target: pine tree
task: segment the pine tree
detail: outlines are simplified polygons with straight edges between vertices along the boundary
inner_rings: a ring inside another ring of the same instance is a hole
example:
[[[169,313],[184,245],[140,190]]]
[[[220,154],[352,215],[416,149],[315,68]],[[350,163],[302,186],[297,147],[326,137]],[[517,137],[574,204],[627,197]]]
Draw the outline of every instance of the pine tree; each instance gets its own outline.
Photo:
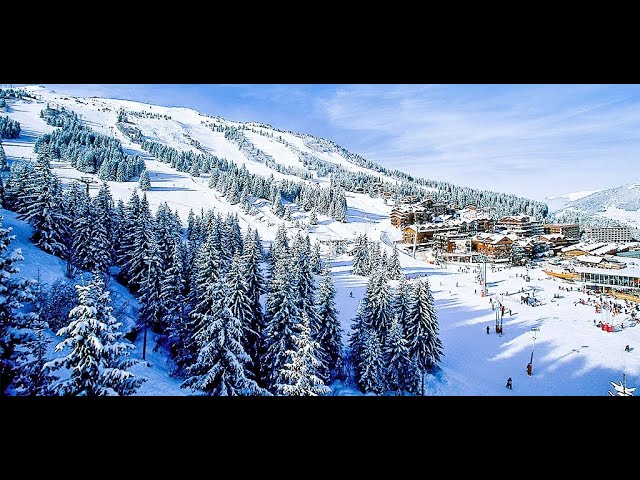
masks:
[[[267,298],[267,308],[266,325],[263,331],[263,336],[266,347],[266,351],[263,363],[269,386],[274,389],[278,379],[279,373],[288,359],[287,352],[296,348],[292,338],[299,333],[299,326],[302,320],[302,312],[298,306],[296,295],[297,285],[295,280],[289,272],[291,267],[287,259],[283,258],[279,260],[270,283],[270,287]]]
[[[141,190],[145,192],[151,189],[151,184],[149,175],[147,169],[145,168],[140,175],[139,182],[139,186]]]
[[[212,296],[207,294],[212,284],[217,283],[222,273],[220,266],[220,253],[215,247],[215,241],[211,233],[200,247],[195,256],[189,295],[190,310],[187,330],[188,334],[180,358],[176,361],[183,367],[188,367],[194,363],[198,354],[198,346],[196,335],[204,326],[202,322],[206,315],[212,308]]]
[[[174,359],[182,358],[184,353],[185,345],[189,338],[188,331],[188,323],[185,317],[186,305],[185,307],[184,288],[183,265],[184,247],[182,242],[178,241],[173,244],[172,257],[170,265],[162,274],[160,293],[160,298],[162,303],[163,321],[167,325],[166,329],[168,337],[169,348]],[[181,364],[178,360],[176,363]]]
[[[34,230],[31,241],[48,253],[63,257],[65,251],[64,238],[65,234],[64,230],[66,217],[62,214],[61,200],[57,178],[51,171],[48,158],[40,155],[36,164],[33,178],[23,192],[20,202],[22,206],[21,213],[17,218],[25,220],[33,226]]]
[[[131,277],[128,266],[134,252],[134,246],[136,239],[136,229],[138,225],[138,220],[140,216],[140,199],[136,190],[134,190],[126,206],[120,230],[121,231],[120,248],[116,251],[117,263],[121,268],[120,278],[127,280]]]
[[[371,329],[378,337],[384,345],[386,333],[390,325],[392,310],[391,296],[389,290],[388,284],[384,274],[380,269],[370,276],[363,301],[364,305],[364,314]]]
[[[9,170],[9,167],[6,159],[6,155],[2,145],[2,142],[0,142],[0,172]]]
[[[241,340],[243,334],[241,322],[232,315],[229,309],[226,305],[229,294],[224,278],[220,277],[208,287],[206,294],[209,298],[210,308],[203,313],[197,313],[199,324],[203,326],[194,336],[198,353],[195,363],[188,368],[188,376],[182,385],[183,389],[189,387],[195,390],[201,390],[210,395],[232,396],[245,395],[258,395],[266,393],[249,377],[245,365],[250,360],[243,348]]]
[[[283,217],[285,213],[285,209],[283,205],[280,193],[278,192],[274,197],[272,201],[272,207],[271,209],[274,214],[280,218],[282,218]]]
[[[308,317],[312,331],[317,331],[317,321],[315,309],[315,302],[314,298],[315,284],[310,268],[310,246],[302,235],[299,232],[294,239],[291,251],[293,263],[291,272],[294,278],[296,291],[294,295],[299,309],[304,312]]]
[[[317,215],[315,210],[316,209],[312,210],[310,214],[309,221],[310,225],[317,225],[318,223]]]
[[[369,274],[369,252],[367,239],[366,235],[360,235],[356,240],[353,253],[352,272],[355,275],[365,276]]]
[[[316,242],[313,247],[309,261],[310,261],[310,266],[311,270],[314,274],[318,274],[321,272],[322,266],[321,258],[320,253],[320,243]]]
[[[5,187],[5,198],[4,207],[22,214],[24,210],[23,204],[24,194],[31,186],[32,180],[35,176],[34,172],[35,170],[34,165],[30,162],[21,161],[12,163],[9,177],[6,182]]]
[[[404,391],[410,392],[414,391],[417,377],[415,366],[410,357],[408,345],[408,341],[404,334],[402,324],[396,316],[392,322],[387,335],[387,341],[384,348],[386,369],[386,380],[387,388],[394,393],[399,394]]]
[[[390,258],[388,266],[389,278],[393,280],[400,280],[403,276],[400,264],[399,257],[398,247],[394,245],[393,252]]]
[[[424,375],[439,363],[443,354],[441,341],[438,337],[438,326],[433,297],[429,285],[428,279],[417,282],[414,288],[415,301],[411,303],[411,307],[406,320],[407,333],[410,339],[409,350],[411,358],[420,372],[421,380],[421,391],[424,396]]]
[[[242,260],[242,270],[246,285],[247,295],[250,301],[250,307],[249,328],[245,337],[245,350],[251,358],[250,368],[260,385],[264,385],[265,376],[262,367],[262,359],[265,353],[265,347],[262,334],[265,327],[265,321],[259,297],[265,292],[265,281],[260,269],[260,265],[263,259],[262,244],[257,230],[248,229],[245,239]]]
[[[256,332],[251,329],[252,318],[251,299],[248,293],[248,285],[244,275],[242,260],[240,255],[234,255],[231,266],[227,276],[228,292],[229,296],[227,302],[232,316],[237,319],[242,327],[242,335],[240,339],[243,347],[247,345],[246,335],[256,335]]]
[[[146,195],[145,193],[140,204],[140,209],[130,249],[129,258],[127,262],[124,266],[129,276],[129,286],[132,290],[137,291],[147,275],[147,264],[146,260],[154,250],[157,254],[158,248],[155,236],[155,222],[150,210]]]
[[[272,276],[275,267],[279,259],[289,256],[289,251],[288,238],[286,234],[286,228],[284,224],[279,224],[276,234],[269,251],[269,276]]]
[[[20,272],[16,264],[24,259],[20,249],[16,249],[11,252],[8,251],[9,244],[16,237],[10,234],[12,228],[2,228],[3,217],[0,215],[0,396],[11,394],[12,386],[23,358],[21,349],[24,344],[33,339],[26,327],[32,319],[32,314],[25,314],[20,311],[26,302],[30,302],[33,298],[32,288],[35,282],[15,277]]]
[[[59,352],[67,348],[69,353],[63,357],[57,358],[45,364],[45,368],[56,370],[64,366],[71,371],[69,378],[54,383],[51,388],[59,395],[83,396],[132,395],[139,387],[145,379],[137,379],[128,369],[137,362],[129,358],[129,350],[136,348],[133,344],[120,341],[124,334],[120,329],[122,324],[113,317],[109,290],[105,289],[104,282],[100,274],[95,274],[87,286],[77,285],[78,305],[69,312],[70,323],[58,331],[57,335],[65,337],[56,347],[54,351]]]
[[[44,333],[48,326],[46,322],[39,320],[36,314],[29,323],[30,336],[29,340],[24,343],[24,352],[26,353],[19,367],[19,376],[15,383],[18,385],[17,391],[17,395],[24,396],[47,396],[54,395],[50,387],[58,378],[51,374],[45,366],[47,359],[47,351],[48,345],[53,341]]]
[[[163,317],[163,312],[161,297],[161,277],[162,271],[160,267],[160,260],[158,254],[158,248],[156,242],[151,242],[144,260],[145,267],[140,276],[139,285],[139,301],[142,306],[139,311],[138,322],[139,328],[148,328],[157,333],[164,334],[167,326]]]
[[[288,396],[316,396],[329,394],[331,389],[325,385],[319,372],[324,368],[323,363],[318,357],[319,344],[311,336],[308,317],[304,313],[299,328],[299,334],[293,336],[294,349],[286,352],[288,360],[279,372],[275,387],[277,394]]]
[[[103,182],[96,196],[92,201],[92,210],[100,229],[103,230],[107,242],[97,248],[105,248],[109,257],[108,263],[111,264],[111,260],[114,255],[113,251],[114,237],[114,232],[117,221],[113,197],[112,197],[107,183]]]
[[[393,307],[393,313],[398,319],[405,330],[406,328],[406,320],[411,307],[411,302],[413,298],[413,290],[403,275],[398,283],[395,295],[395,299]]]
[[[317,319],[318,331],[311,331],[312,338],[318,342],[320,351],[323,352],[326,363],[327,373],[321,371],[326,384],[330,380],[343,377],[342,332],[342,328],[338,317],[339,313],[336,307],[335,300],[336,290],[332,281],[329,269],[325,266],[322,272],[322,279],[320,283],[316,302],[317,308]]]
[[[360,360],[358,381],[358,385],[363,393],[372,392],[376,394],[381,394],[385,389],[384,366],[384,361],[381,343],[376,333],[369,328],[365,327],[361,333],[362,349],[360,353]]]
[[[381,251],[379,242],[372,242],[369,249],[368,269],[367,274],[370,275],[374,274],[374,272],[382,270],[381,259]]]

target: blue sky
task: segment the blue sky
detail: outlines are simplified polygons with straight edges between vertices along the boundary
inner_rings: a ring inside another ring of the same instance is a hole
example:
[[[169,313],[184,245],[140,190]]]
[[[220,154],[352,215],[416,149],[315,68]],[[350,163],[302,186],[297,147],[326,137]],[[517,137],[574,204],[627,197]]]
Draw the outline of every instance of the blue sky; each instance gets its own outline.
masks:
[[[538,199],[583,190],[594,190],[640,181],[640,170],[637,166],[640,149],[640,85],[259,85],[162,85],[45,85],[58,92],[82,96],[94,95],[134,100],[169,106],[188,106],[204,113],[239,121],[259,121],[282,129],[308,133],[331,139],[349,150],[388,167],[396,168],[415,175],[476,187],[518,194]]]

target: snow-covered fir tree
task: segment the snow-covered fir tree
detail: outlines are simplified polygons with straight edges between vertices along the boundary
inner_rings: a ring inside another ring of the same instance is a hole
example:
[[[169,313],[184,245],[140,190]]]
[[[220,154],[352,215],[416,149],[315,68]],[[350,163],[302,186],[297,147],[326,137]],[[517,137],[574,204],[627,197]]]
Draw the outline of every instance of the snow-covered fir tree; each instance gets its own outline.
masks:
[[[31,241],[48,253],[62,257],[66,249],[64,243],[66,217],[62,214],[61,199],[57,177],[51,171],[48,157],[40,156],[36,163],[33,177],[22,193],[21,198],[21,213],[18,218],[25,220],[33,226],[34,230]]]
[[[299,308],[302,311],[308,316],[311,327],[313,331],[317,331],[317,322],[314,297],[315,285],[314,279],[310,267],[310,247],[307,241],[299,232],[294,239],[291,250],[292,258],[292,269],[291,273],[294,277],[296,286],[296,291],[294,295]]]
[[[353,251],[352,272],[355,275],[367,276],[370,270],[369,263],[369,251],[367,238],[364,234],[357,237]]]
[[[0,172],[5,171],[7,171],[9,168],[6,158],[6,155],[4,149],[2,145],[2,142],[0,142]]]
[[[78,305],[69,312],[70,323],[56,334],[65,338],[55,348],[55,352],[69,352],[62,357],[58,357],[47,363],[45,367],[54,370],[64,367],[71,371],[70,376],[53,384],[51,389],[59,395],[79,396],[132,395],[145,380],[136,378],[128,369],[137,362],[129,358],[131,350],[135,348],[133,344],[121,341],[124,334],[121,329],[122,323],[113,317],[109,291],[105,287],[101,274],[95,273],[88,285],[76,285]]]
[[[393,315],[398,318],[403,328],[406,326],[406,320],[411,307],[411,303],[414,297],[412,287],[407,281],[406,277],[402,276],[399,281],[395,292],[393,306]]]
[[[316,213],[315,209],[311,211],[309,218],[309,224],[312,225],[317,225],[318,223],[317,213]]]
[[[262,335],[265,325],[265,321],[259,297],[265,292],[265,281],[261,271],[260,265],[263,259],[262,243],[257,230],[248,229],[245,236],[244,247],[242,258],[242,275],[246,283],[247,296],[249,297],[250,315],[248,319],[249,328],[245,336],[245,350],[252,359],[250,367],[260,385],[264,385],[264,373],[262,369],[262,358],[265,352],[265,348]]]
[[[154,242],[149,243],[149,248],[147,254],[144,259],[145,268],[140,277],[138,294],[141,306],[138,316],[138,324],[139,328],[148,328],[157,333],[164,334],[167,326],[164,317],[164,311],[161,298],[161,283],[162,273],[157,243]]]
[[[410,340],[409,347],[410,356],[420,373],[420,389],[424,395],[424,374],[435,368],[440,361],[443,354],[442,344],[438,336],[438,325],[433,296],[430,288],[428,278],[417,282],[413,287],[414,301],[410,303],[411,306],[405,321],[405,327]]]
[[[23,358],[22,347],[33,338],[28,329],[29,323],[32,319],[32,315],[23,313],[22,308],[26,302],[30,302],[33,298],[32,288],[35,282],[16,277],[20,270],[16,264],[24,259],[20,248],[9,252],[9,244],[16,237],[10,234],[12,228],[2,228],[3,217],[0,215],[0,396],[11,394],[13,390],[13,383]]]
[[[311,255],[310,260],[309,258],[311,271],[315,274],[319,274],[322,270],[322,266],[320,250],[320,243],[316,242],[312,248]]]
[[[145,192],[151,189],[151,184],[149,175],[147,170],[146,168],[141,172],[139,180],[139,186],[141,190]]]
[[[48,360],[47,350],[49,345],[52,341],[45,331],[48,327],[47,323],[40,320],[36,312],[28,323],[29,338],[23,345],[24,356],[19,365],[19,375],[15,382],[17,386],[16,390],[16,394],[20,396],[49,396],[53,395],[51,385],[58,379],[44,366]]]
[[[248,287],[242,262],[242,258],[240,254],[234,255],[230,269],[227,275],[228,293],[228,306],[233,317],[237,319],[242,327],[242,335],[240,339],[244,347],[248,343],[246,339],[246,335],[255,335],[255,332],[251,329],[252,317],[253,313],[252,310],[251,299],[248,292]]]
[[[386,251],[386,249],[383,249],[378,268],[383,272],[387,279],[390,279],[389,270],[388,259]]]
[[[103,181],[97,194],[92,201],[92,208],[93,214],[96,218],[97,222],[104,231],[106,235],[106,242],[105,247],[109,257],[109,265],[114,257],[113,248],[115,231],[118,218],[116,218],[114,203],[108,184]]]
[[[299,326],[302,320],[303,311],[299,308],[296,296],[297,281],[290,273],[291,267],[290,262],[285,258],[281,258],[278,262],[274,271],[274,275],[270,281],[266,305],[267,309],[266,316],[266,324],[262,334],[266,347],[263,366],[267,377],[268,385],[274,390],[277,382],[279,373],[288,359],[287,352],[296,348],[292,338],[299,333]]]
[[[293,336],[294,349],[286,352],[288,359],[279,372],[275,387],[277,394],[287,396],[316,396],[329,394],[331,389],[325,385],[320,371],[324,368],[323,361],[318,357],[319,343],[312,338],[307,316],[303,313],[302,320],[298,327],[299,333]]]
[[[269,275],[273,277],[273,271],[275,266],[280,258],[287,257],[289,254],[289,249],[288,238],[286,234],[286,226],[283,224],[279,224],[276,234],[269,251]]]
[[[138,224],[138,219],[140,215],[140,199],[135,188],[126,206],[120,229],[121,234],[119,248],[116,252],[117,260],[117,264],[121,267],[120,278],[127,280],[132,277],[129,271],[129,266],[134,250],[134,245],[136,241],[136,228]]]
[[[397,246],[394,245],[393,252],[389,260],[388,267],[388,275],[391,280],[400,280],[403,276],[400,264],[399,257],[399,252]]]
[[[181,386],[203,391],[209,395],[232,396],[266,394],[249,375],[246,365],[250,360],[242,345],[243,328],[239,320],[233,316],[227,305],[229,294],[225,279],[221,277],[210,285],[205,294],[209,299],[210,308],[202,313],[196,313],[201,327],[194,336],[197,349],[197,357],[194,364],[189,366],[187,372],[188,376]]]
[[[311,332],[312,338],[318,342],[319,346],[319,350],[323,353],[326,364],[326,370],[320,370],[322,378],[327,382],[338,378],[342,378],[344,373],[342,345],[342,328],[339,319],[339,311],[337,310],[335,300],[336,291],[327,265],[322,269],[322,278],[318,290],[316,302],[317,314],[316,312],[318,330]]]
[[[274,197],[273,197],[271,210],[277,217],[281,218],[285,215],[285,210],[280,193],[278,191]]]
[[[163,315],[162,320],[166,325],[166,331],[168,339],[169,350],[174,358],[178,358],[183,356],[185,345],[189,337],[188,332],[189,325],[186,316],[186,309],[184,293],[185,289],[185,279],[183,275],[183,268],[184,246],[181,241],[176,241],[172,247],[172,258],[169,267],[161,273],[160,297]]]
[[[402,324],[397,315],[392,321],[386,339],[386,345],[384,346],[386,379],[387,389],[399,395],[403,391],[410,392],[415,391],[416,383],[418,376],[415,365],[410,356],[409,352],[408,339],[406,338]]]
[[[148,201],[145,193],[140,203],[139,215],[134,230],[134,234],[130,248],[129,258],[127,262],[124,266],[129,277],[129,286],[135,291],[137,291],[147,275],[148,264],[146,260],[150,255],[152,251],[158,252],[158,248],[155,235],[155,222],[150,210]]]
[[[357,378],[359,388],[365,393],[370,392],[377,394],[381,394],[386,388],[385,379],[385,368],[383,352],[381,343],[376,333],[369,327],[364,327],[360,334],[361,336],[362,348],[359,355],[359,366],[358,370],[359,374]]]
[[[382,344],[384,344],[387,330],[389,328],[392,316],[392,299],[388,283],[385,275],[382,270],[376,270],[371,275],[367,284],[365,295],[363,299],[364,313],[368,324],[373,332],[375,332]]]

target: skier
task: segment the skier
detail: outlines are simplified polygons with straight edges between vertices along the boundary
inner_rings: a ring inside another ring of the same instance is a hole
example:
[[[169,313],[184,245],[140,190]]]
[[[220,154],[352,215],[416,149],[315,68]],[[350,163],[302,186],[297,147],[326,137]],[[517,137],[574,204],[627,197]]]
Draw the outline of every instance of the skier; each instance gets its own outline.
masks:
[[[486,333],[489,334],[490,332],[490,327],[488,326],[486,326]]]
[[[353,298],[353,292],[351,290],[350,294],[350,297]]]
[[[626,345],[625,347],[625,351],[628,352],[630,352],[630,348],[629,345]]]
[[[513,378],[509,377],[506,384],[506,388],[511,389],[512,389],[512,379]]]
[[[530,377],[532,374],[532,364],[530,363],[528,363],[527,368],[527,373]]]

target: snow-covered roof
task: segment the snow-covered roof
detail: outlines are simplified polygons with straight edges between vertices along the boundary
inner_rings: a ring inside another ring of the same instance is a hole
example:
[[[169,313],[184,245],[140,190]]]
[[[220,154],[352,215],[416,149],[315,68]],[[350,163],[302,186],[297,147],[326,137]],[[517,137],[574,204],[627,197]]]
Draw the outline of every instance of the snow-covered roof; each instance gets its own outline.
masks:
[[[618,250],[618,245],[614,243],[610,243],[591,251],[590,253],[594,255],[603,255],[607,254],[614,253]]]
[[[576,267],[576,272],[583,273],[588,273],[601,274],[621,276],[630,277],[636,277],[640,278],[640,267],[627,267],[623,269],[603,270],[602,268],[586,267]]]
[[[582,263],[595,264],[599,264],[603,262],[605,258],[591,255],[583,255],[578,257],[577,256],[577,260]]]

